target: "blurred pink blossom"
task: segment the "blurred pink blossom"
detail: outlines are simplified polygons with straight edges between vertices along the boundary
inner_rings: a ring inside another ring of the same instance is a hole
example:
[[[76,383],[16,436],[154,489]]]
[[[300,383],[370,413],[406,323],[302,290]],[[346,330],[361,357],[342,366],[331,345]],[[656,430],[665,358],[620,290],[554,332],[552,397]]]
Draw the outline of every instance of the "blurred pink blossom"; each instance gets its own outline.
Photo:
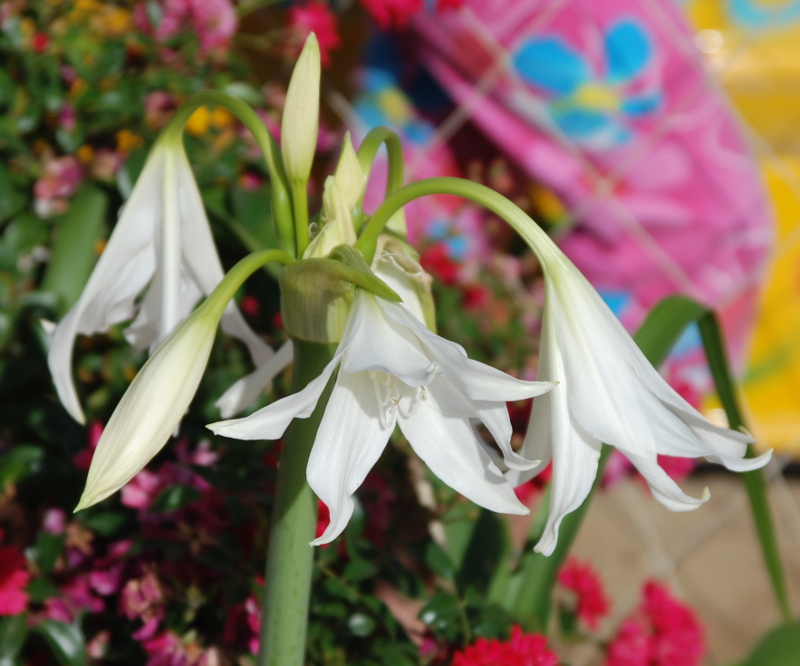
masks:
[[[41,175],[34,185],[34,211],[41,217],[48,217],[65,212],[68,207],[68,199],[74,194],[84,177],[83,169],[77,158],[73,156],[65,156],[56,158],[50,157],[45,158]]]
[[[25,589],[30,578],[30,574],[27,569],[27,562],[21,550],[15,546],[0,547],[0,615],[18,615],[27,609],[29,598]]]
[[[706,653],[703,628],[691,608],[672,598],[665,586],[652,580],[645,584],[642,603],[623,623],[609,645],[605,665],[610,666],[700,666]]]
[[[330,52],[340,47],[341,40],[338,33],[336,17],[331,11],[327,3],[316,0],[311,0],[291,6],[288,13],[289,23],[288,33],[289,45],[289,56],[295,59],[299,56],[306,39],[311,32],[315,33],[319,45],[321,65],[325,68],[331,64]]]
[[[238,20],[234,6],[229,0],[163,0],[161,20],[154,30],[155,38],[162,42],[185,30],[191,31],[198,36],[202,55],[226,51],[238,26]],[[148,31],[151,26],[143,3],[138,5],[135,14],[135,23],[140,30]]]

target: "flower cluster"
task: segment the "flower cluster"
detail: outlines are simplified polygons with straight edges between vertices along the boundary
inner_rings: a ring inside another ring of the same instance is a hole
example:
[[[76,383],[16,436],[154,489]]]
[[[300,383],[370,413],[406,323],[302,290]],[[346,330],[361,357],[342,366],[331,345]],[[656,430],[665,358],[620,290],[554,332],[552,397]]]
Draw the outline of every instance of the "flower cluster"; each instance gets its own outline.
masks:
[[[574,611],[577,617],[591,629],[596,629],[600,619],[608,614],[610,606],[601,581],[597,573],[589,562],[583,562],[575,558],[569,558],[557,575],[557,580],[560,585],[575,595]]]
[[[634,613],[624,621],[609,645],[605,665],[610,666],[700,666],[706,653],[703,628],[690,608],[673,598],[663,584],[651,581],[644,586],[642,603]]]
[[[510,641],[480,638],[462,651],[457,652],[453,657],[452,666],[529,666],[557,666],[559,659],[557,654],[548,648],[547,638],[538,634],[524,634],[520,627],[515,625],[511,631]]]

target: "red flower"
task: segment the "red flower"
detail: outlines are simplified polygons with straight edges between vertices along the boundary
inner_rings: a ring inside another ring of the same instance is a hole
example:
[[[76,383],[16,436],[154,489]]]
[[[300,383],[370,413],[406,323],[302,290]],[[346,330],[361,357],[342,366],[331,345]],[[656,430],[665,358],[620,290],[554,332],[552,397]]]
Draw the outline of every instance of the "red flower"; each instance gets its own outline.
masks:
[[[0,615],[18,615],[27,609],[29,598],[25,590],[30,577],[27,567],[26,559],[20,549],[14,546],[0,547]]]
[[[424,5],[424,0],[361,0],[362,5],[365,7],[382,29],[386,29],[391,27],[402,28],[406,26],[411,16],[422,9]]]
[[[446,285],[454,285],[459,281],[461,272],[461,265],[450,256],[448,246],[443,243],[437,243],[426,248],[422,253],[420,257],[420,264],[425,271],[431,274]]]
[[[491,639],[480,638],[462,651],[455,654],[450,666],[558,666],[558,656],[547,648],[547,638],[538,634],[524,634],[519,626],[513,626],[511,634],[511,638],[507,643],[496,639]]]
[[[706,651],[702,627],[692,610],[671,597],[665,586],[650,580],[644,587],[642,604],[621,626],[608,648],[605,666],[700,666]]]
[[[326,68],[331,62],[330,52],[338,48],[342,44],[337,28],[337,19],[326,3],[312,0],[301,4],[292,6],[289,10],[290,55],[294,58],[298,57],[306,39],[311,32],[315,33],[319,45],[321,65]]]
[[[577,599],[575,612],[579,619],[592,629],[596,628],[600,618],[608,614],[609,608],[609,603],[605,595],[602,583],[597,573],[589,562],[582,562],[572,556],[567,561],[558,574],[557,581],[565,588],[575,593]]]

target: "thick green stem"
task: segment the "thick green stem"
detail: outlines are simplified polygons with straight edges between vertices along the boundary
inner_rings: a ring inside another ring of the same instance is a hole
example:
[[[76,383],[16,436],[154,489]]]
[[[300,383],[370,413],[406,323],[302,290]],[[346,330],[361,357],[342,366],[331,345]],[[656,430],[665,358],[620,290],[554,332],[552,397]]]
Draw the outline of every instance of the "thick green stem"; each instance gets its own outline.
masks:
[[[310,418],[294,420],[286,433],[280,460],[267,561],[260,644],[259,666],[303,666],[304,662],[314,550],[308,543],[314,539],[317,514],[317,501],[306,480],[306,467],[320,421],[333,384],[332,378]],[[296,393],[317,377],[333,356],[333,347],[295,340],[292,391]]]
[[[449,194],[463,197],[480,204],[504,219],[528,244],[535,253],[540,257],[550,249],[555,249],[554,243],[540,227],[521,209],[506,198],[487,187],[469,180],[447,177],[438,177],[415,182],[400,188],[387,197],[375,212],[355,246],[361,251],[368,263],[372,262],[377,245],[378,237],[395,212],[411,201],[427,195],[440,194]],[[546,270],[545,262],[541,263]]]
[[[263,154],[271,181],[273,217],[280,248],[291,254],[295,254],[294,228],[288,183],[279,149],[273,136],[253,109],[239,99],[221,91],[204,91],[191,96],[179,106],[162,133],[163,140],[179,140],[186,122],[197,109],[206,105],[220,106],[231,112],[247,127]]]
[[[302,258],[305,251],[309,243],[309,222],[307,192],[307,181],[292,181],[292,196],[294,216],[294,227],[296,243],[296,249],[298,258]]]
[[[365,176],[368,177],[377,153],[382,144],[386,146],[388,157],[388,170],[385,196],[387,197],[403,186],[404,174],[404,164],[402,142],[396,133],[385,127],[376,127],[369,132],[361,143],[358,152],[358,159]]]

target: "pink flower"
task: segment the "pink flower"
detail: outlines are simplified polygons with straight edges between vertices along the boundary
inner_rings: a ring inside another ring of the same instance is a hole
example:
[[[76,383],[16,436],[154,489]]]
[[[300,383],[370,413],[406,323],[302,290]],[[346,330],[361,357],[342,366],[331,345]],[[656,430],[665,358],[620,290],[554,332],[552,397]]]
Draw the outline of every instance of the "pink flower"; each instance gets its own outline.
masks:
[[[83,449],[73,456],[72,461],[76,468],[87,472],[90,466],[95,449],[103,432],[103,424],[96,420],[91,422],[87,429],[87,448]]]
[[[480,638],[462,651],[454,654],[451,666],[557,666],[559,657],[547,648],[547,638],[538,634],[523,634],[519,626],[513,626],[510,641],[504,642],[497,639],[491,639]]]
[[[15,546],[0,547],[0,615],[18,615],[27,609],[29,598],[25,590],[30,577],[27,567],[27,562],[21,550]]]
[[[178,635],[171,631],[167,631],[141,643],[149,658],[145,666],[209,666],[220,663],[220,657],[216,648],[204,649],[192,641],[184,642]]]
[[[132,579],[128,581],[122,591],[120,602],[120,612],[130,619],[141,619],[144,625],[132,635],[136,640],[145,641],[152,639],[158,630],[158,625],[164,616],[164,598],[163,591],[157,578],[154,573],[148,572],[140,579]]]
[[[235,9],[229,0],[163,0],[161,20],[155,30],[155,36],[158,41],[163,42],[183,31],[190,31],[197,35],[200,45],[201,53],[206,56],[215,51],[226,51],[238,26],[238,20]],[[134,23],[144,31],[150,28],[148,17],[143,5],[138,5]]]
[[[88,576],[81,575],[76,577],[60,588],[61,597],[51,597],[45,601],[44,615],[48,618],[67,623],[71,623],[81,611],[87,610],[91,613],[101,613],[105,607],[103,600],[93,594]]]
[[[651,581],[644,586],[642,603],[634,613],[624,621],[608,648],[605,666],[700,666],[706,651],[702,627],[692,610],[671,597],[664,585]]]
[[[46,159],[43,166],[42,174],[34,185],[34,211],[41,217],[46,217],[65,212],[68,206],[67,200],[74,194],[84,177],[83,170],[77,158],[73,156],[66,156]]]
[[[386,29],[391,27],[402,28],[406,26],[411,16],[422,9],[424,5],[424,0],[361,0],[362,5],[365,7],[382,29]]]
[[[298,56],[308,36],[311,32],[315,33],[319,46],[321,63],[324,68],[331,64],[330,52],[340,47],[341,40],[338,33],[336,16],[332,13],[327,3],[316,0],[311,0],[302,4],[294,5],[289,9],[289,54],[294,60]]]
[[[558,573],[557,581],[565,588],[575,593],[577,600],[575,610],[577,617],[592,629],[596,629],[599,620],[609,613],[609,603],[604,591],[602,583],[597,573],[589,562],[583,562],[571,556]]]

